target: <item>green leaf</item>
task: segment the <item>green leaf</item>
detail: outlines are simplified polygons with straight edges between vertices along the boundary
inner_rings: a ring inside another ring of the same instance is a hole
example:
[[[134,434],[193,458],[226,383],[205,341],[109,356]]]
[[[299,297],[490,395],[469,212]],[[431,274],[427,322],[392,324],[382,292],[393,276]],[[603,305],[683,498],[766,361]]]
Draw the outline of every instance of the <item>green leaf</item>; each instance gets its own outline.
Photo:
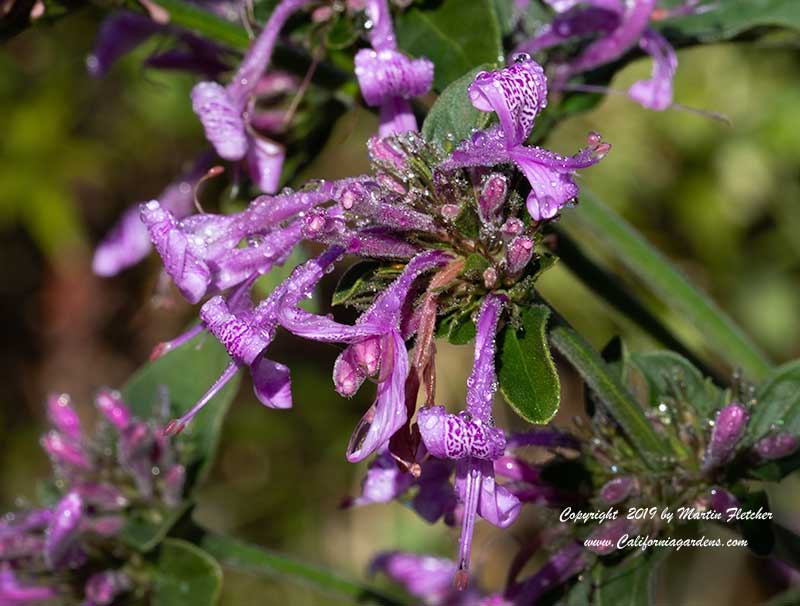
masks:
[[[643,555],[636,553],[629,556],[619,564],[613,565],[598,564],[593,571],[596,585],[594,606],[646,606],[655,604],[658,572],[660,566],[670,553],[671,549],[657,548],[649,550]]]
[[[507,36],[513,32],[514,24],[515,0],[492,0],[492,7],[493,9],[500,28],[500,32],[503,37]]]
[[[386,606],[401,605],[403,601],[383,594],[359,582],[347,579],[321,567],[303,562],[280,553],[225,536],[209,533],[204,536],[201,546],[219,560],[223,566],[236,570],[261,576],[276,577],[280,579],[288,579],[308,585],[328,594],[346,598],[358,604],[373,604]]]
[[[242,26],[218,16],[193,4],[179,0],[158,0],[158,6],[166,10],[169,14],[170,23],[204,37],[235,49],[245,50],[250,47],[251,41],[246,31]],[[138,9],[140,5],[136,2],[134,8]]]
[[[433,88],[437,91],[442,91],[452,82],[477,65],[489,62],[502,61],[504,55],[499,25],[492,0],[450,0],[438,1],[431,0],[414,6],[397,16],[394,24],[399,47],[414,57],[426,57],[435,63]]]
[[[558,410],[560,399],[560,388],[559,379],[547,345],[545,331],[550,312],[548,307],[541,305],[535,305],[522,311],[520,331],[507,324],[498,338],[498,375],[501,391],[509,405],[524,419],[531,423],[544,424],[551,420]]]
[[[471,69],[453,82],[443,91],[431,108],[424,121],[421,129],[425,140],[438,143],[448,151],[456,144],[469,136],[474,128],[478,128],[490,118],[489,114],[477,110],[470,101],[467,90],[479,71],[488,71],[494,68],[494,64],[487,63]]]
[[[713,412],[723,405],[723,392],[718,388],[687,360],[674,352],[665,351],[634,353],[629,356],[627,362],[641,372],[647,382],[649,405],[656,406],[666,398],[674,397],[675,392],[679,391],[698,413],[703,418],[710,418]]]
[[[222,571],[216,560],[203,550],[183,540],[167,538],[162,545],[159,554],[154,582],[152,602],[153,606],[212,606],[218,603],[222,582]]]
[[[454,345],[464,345],[472,341],[476,335],[476,327],[472,317],[473,312],[477,309],[480,304],[480,299],[466,305],[463,310],[455,312],[451,317],[451,321],[449,325],[449,329],[447,334],[449,342]]]
[[[160,407],[165,389],[168,396],[170,417],[180,417],[197,402],[231,361],[225,349],[216,339],[201,334],[181,347],[147,364],[134,374],[122,389],[123,399],[139,419],[150,419]],[[192,490],[203,480],[212,463],[225,413],[237,391],[240,379],[236,376],[196,416],[185,430],[172,440],[176,443],[187,470],[187,489]],[[123,537],[134,547],[143,551],[151,550],[184,512],[185,507],[160,516],[131,518],[123,531]]]
[[[729,39],[754,28],[768,26],[779,26],[800,29],[800,4],[795,0],[717,0],[709,10],[696,14],[668,20],[660,28],[672,38],[691,38],[706,42]]]
[[[744,438],[746,443],[752,444],[760,439],[775,429],[796,435],[800,434],[800,360],[795,360],[777,368],[769,374],[765,382],[759,386],[755,395],[757,403],[749,423],[747,433]]]
[[[636,401],[620,380],[609,371],[604,361],[585,339],[572,329],[560,326],[552,330],[550,334],[551,342],[579,372],[588,385],[593,390],[620,425],[644,461],[651,467],[662,466],[661,460],[669,453],[664,443],[655,431]]]
[[[779,594],[763,604],[763,606],[797,606],[800,602],[800,588],[793,588]]]
[[[620,263],[640,279],[669,305],[678,311],[700,331],[705,335],[717,354],[734,367],[740,366],[755,379],[761,378],[770,370],[770,363],[744,333],[710,298],[699,290],[654,247],[649,243],[627,222],[590,193],[583,190],[579,210],[570,214],[576,224],[591,231],[607,245]],[[565,221],[567,230],[577,239],[578,235],[570,225],[571,221]]]

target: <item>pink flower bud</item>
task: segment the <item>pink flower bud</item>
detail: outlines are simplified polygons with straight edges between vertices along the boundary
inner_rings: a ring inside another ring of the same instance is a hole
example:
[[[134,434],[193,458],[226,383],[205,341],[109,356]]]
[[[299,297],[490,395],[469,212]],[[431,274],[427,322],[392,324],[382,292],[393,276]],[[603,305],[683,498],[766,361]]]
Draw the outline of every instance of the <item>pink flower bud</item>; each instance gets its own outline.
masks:
[[[66,394],[52,394],[48,397],[47,404],[48,416],[51,422],[61,433],[70,438],[75,440],[79,440],[81,436],[81,431],[80,420],[77,414],[71,405],[70,397]]]
[[[766,437],[757,442],[753,448],[758,458],[764,461],[779,459],[794,453],[798,446],[798,441],[796,437],[787,433],[777,433]]]
[[[96,398],[96,405],[99,410],[111,424],[120,430],[124,430],[131,423],[131,413],[127,406],[121,401],[119,393],[105,390],[98,392]]]
[[[481,219],[484,223],[492,223],[498,220],[501,215],[507,192],[507,180],[505,176],[501,174],[493,173],[488,176],[484,183],[480,197],[478,206]]]
[[[532,239],[525,236],[519,236],[512,241],[508,246],[506,252],[506,259],[507,269],[509,273],[514,274],[521,272],[525,268],[532,258],[533,254],[534,243]]]
[[[728,462],[745,430],[749,415],[746,408],[741,404],[734,402],[724,407],[717,413],[714,426],[703,463],[703,469],[707,471],[718,467]]]

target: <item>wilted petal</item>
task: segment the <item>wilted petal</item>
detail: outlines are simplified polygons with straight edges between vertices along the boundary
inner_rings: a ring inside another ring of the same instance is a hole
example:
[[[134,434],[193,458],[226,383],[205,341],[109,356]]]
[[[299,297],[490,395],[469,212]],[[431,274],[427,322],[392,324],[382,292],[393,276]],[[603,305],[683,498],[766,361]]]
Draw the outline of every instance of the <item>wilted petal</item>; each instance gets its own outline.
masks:
[[[350,502],[351,505],[358,506],[376,503],[388,503],[406,491],[414,483],[414,478],[410,474],[400,471],[396,462],[391,455],[386,452],[378,455],[370,464],[362,484],[361,494]]]
[[[525,54],[516,56],[512,65],[497,71],[479,73],[468,89],[470,100],[477,109],[488,112],[493,110],[497,115],[508,146],[514,146],[523,143],[531,132],[536,117],[547,104],[547,83],[542,67]]]
[[[214,147],[219,155],[226,160],[241,160],[248,151],[248,141],[240,107],[229,95],[227,89],[215,82],[201,82],[193,88],[191,95],[193,109],[203,124],[207,139]]]
[[[638,81],[630,87],[628,93],[631,99],[636,101],[646,108],[658,111],[666,110],[672,104],[673,92],[673,80],[678,64],[676,53],[666,39],[654,30],[648,29],[644,33],[639,42],[641,49],[653,58],[652,78]]]

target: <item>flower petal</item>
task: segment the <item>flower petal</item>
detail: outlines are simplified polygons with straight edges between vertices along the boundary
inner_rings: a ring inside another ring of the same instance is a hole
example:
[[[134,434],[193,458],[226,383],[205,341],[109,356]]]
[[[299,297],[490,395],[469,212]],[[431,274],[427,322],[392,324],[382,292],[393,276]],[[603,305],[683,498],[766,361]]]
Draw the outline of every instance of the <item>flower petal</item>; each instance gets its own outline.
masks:
[[[260,356],[250,366],[255,394],[262,403],[270,408],[287,409],[292,407],[291,381],[289,367]]]
[[[381,50],[361,49],[355,55],[355,71],[363,97],[369,106],[378,106],[393,98],[409,99],[427,93],[432,84],[434,67],[432,62],[424,58],[410,59],[398,51],[392,50]]]
[[[650,79],[637,81],[628,90],[629,97],[646,108],[661,112],[666,109],[672,104],[673,92],[673,80],[678,64],[676,53],[672,47],[662,35],[648,28],[644,33],[639,42],[640,48],[652,57],[653,61],[652,77]]]
[[[285,156],[285,149],[280,145],[264,137],[256,136],[249,136],[250,144],[246,157],[249,174],[262,192],[269,194],[275,193],[278,189]]]
[[[230,97],[226,89],[216,82],[200,82],[193,89],[191,93],[193,109],[203,124],[207,139],[214,147],[219,155],[226,160],[239,160],[244,157],[248,149],[248,141],[240,109]]]

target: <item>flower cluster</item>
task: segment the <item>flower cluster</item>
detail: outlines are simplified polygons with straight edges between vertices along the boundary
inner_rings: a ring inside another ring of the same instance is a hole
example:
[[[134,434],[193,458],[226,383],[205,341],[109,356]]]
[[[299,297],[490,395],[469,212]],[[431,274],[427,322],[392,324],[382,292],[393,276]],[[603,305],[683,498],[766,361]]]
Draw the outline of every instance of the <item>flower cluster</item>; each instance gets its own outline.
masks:
[[[55,477],[51,490],[55,496],[51,506],[8,513],[0,519],[0,603],[12,605],[43,604],[102,606],[114,603],[123,594],[140,595],[147,590],[123,537],[126,520],[133,515],[152,520],[160,519],[182,502],[186,471],[174,449],[154,424],[137,420],[115,392],[103,391],[97,395],[96,405],[104,420],[92,436],[86,434],[68,396],[63,394],[50,396],[47,406],[52,429],[42,438],[42,445],[52,461]]]

